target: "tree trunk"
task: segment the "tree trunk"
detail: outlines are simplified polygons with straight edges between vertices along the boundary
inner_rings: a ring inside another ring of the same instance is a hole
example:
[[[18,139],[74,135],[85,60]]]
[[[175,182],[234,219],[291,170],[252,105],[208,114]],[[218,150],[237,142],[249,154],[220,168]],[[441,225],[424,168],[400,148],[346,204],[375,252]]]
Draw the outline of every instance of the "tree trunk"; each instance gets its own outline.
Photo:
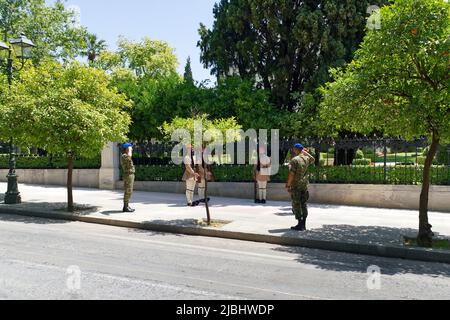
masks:
[[[68,175],[67,182],[68,202],[68,212],[74,212],[73,192],[73,172],[74,162],[74,158],[72,154],[68,154]]]
[[[428,215],[429,194],[430,184],[430,176],[432,164],[437,152],[438,147],[439,143],[439,138],[436,131],[433,131],[432,139],[432,143],[428,154],[425,162],[423,174],[423,182],[421,194],[420,199],[419,232],[417,240],[419,246],[426,247],[432,247],[432,238],[434,235],[432,231],[432,225],[429,224]]]

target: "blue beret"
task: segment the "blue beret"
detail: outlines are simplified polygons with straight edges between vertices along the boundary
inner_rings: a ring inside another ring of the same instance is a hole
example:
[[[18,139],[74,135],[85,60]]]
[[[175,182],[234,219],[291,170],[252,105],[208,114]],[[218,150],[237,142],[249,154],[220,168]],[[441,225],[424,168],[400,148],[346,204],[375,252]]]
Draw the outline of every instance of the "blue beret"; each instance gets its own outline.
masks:
[[[304,149],[304,146],[301,144],[295,144],[294,148],[297,149]]]
[[[122,145],[123,150],[124,149],[127,149],[134,146],[132,145],[134,144],[128,143],[126,143]]]

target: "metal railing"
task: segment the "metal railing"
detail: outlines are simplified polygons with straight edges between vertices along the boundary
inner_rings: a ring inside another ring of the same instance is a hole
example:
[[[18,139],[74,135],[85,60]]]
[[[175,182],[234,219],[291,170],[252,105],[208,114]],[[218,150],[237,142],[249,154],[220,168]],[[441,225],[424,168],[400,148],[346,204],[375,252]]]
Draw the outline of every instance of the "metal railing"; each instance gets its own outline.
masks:
[[[426,139],[418,139],[411,142],[401,138],[353,137],[339,139],[302,139],[301,141],[316,156],[316,165],[310,168],[310,180],[314,183],[340,183],[413,185],[422,183],[423,169],[428,144]],[[145,143],[136,144],[133,153],[133,160],[136,166],[140,167],[165,166],[173,166],[171,159],[171,153],[176,143]],[[450,145],[448,146],[440,146],[438,154],[431,170],[431,183],[435,185],[450,185]],[[268,146],[269,156],[273,152],[278,152],[281,166],[280,173],[271,180],[283,182],[287,175],[286,165],[290,159],[290,150],[297,141],[291,140],[280,141],[280,149],[272,150]],[[246,177],[252,166],[223,165],[220,171],[222,172],[227,168],[231,171],[241,170]],[[157,181],[164,180],[163,174],[164,170],[158,169]],[[146,179],[152,174],[147,172]],[[173,177],[168,178],[173,181]]]

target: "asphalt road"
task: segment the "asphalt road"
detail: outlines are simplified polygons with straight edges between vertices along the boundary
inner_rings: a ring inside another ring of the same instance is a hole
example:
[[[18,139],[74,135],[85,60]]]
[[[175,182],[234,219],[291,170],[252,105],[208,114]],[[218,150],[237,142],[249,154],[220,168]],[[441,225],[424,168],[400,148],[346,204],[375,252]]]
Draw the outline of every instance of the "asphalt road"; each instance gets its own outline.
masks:
[[[63,299],[178,300],[183,299],[192,300],[295,299],[300,300],[333,299],[450,299],[450,265],[345,254],[332,252],[221,239],[172,235],[97,225],[6,215],[0,215],[0,299]],[[367,273],[370,266],[377,266],[382,274]]]

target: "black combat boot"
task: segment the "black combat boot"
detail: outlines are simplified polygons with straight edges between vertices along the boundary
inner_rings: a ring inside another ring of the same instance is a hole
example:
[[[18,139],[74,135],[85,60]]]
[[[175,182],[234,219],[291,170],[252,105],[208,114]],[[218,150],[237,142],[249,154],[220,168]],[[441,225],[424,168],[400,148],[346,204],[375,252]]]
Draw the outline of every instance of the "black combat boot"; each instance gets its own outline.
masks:
[[[131,213],[135,212],[135,209],[130,208],[128,203],[125,203],[124,205],[123,212],[126,213]]]
[[[302,222],[303,221],[299,220],[298,225],[294,227],[291,228],[291,230],[298,231],[302,231]]]
[[[299,231],[304,231],[308,230],[306,228],[306,220],[308,219],[304,218],[301,220],[301,230]]]

